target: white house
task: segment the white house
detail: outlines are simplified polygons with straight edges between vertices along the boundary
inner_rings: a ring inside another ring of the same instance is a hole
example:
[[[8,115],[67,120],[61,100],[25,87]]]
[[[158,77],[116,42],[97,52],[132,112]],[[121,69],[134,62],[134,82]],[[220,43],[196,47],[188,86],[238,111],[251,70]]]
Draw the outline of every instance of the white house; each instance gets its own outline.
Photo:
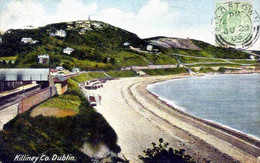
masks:
[[[34,40],[31,38],[22,38],[21,41],[22,42],[26,44],[35,44],[39,42],[38,40]]]
[[[63,48],[63,53],[70,55],[74,50],[73,48],[68,47],[64,49]]]
[[[61,29],[62,30],[56,30],[55,35],[61,37],[66,37],[66,31]]]
[[[126,46],[130,46],[130,43],[128,42],[126,42],[122,45]]]
[[[47,54],[43,54],[45,55],[38,55],[38,63],[43,64],[48,64],[49,62],[49,55]]]
[[[250,59],[253,60],[255,60],[255,56],[254,55],[250,55]]]
[[[21,41],[22,42],[26,44],[29,43],[33,43],[33,39],[31,38],[22,38]]]
[[[81,71],[80,70],[79,68],[73,68],[72,71],[73,73],[77,73]]]
[[[61,71],[66,70],[61,66],[57,66],[55,69],[59,71]]]
[[[153,50],[153,46],[152,45],[148,45],[147,47],[147,51],[152,51]]]

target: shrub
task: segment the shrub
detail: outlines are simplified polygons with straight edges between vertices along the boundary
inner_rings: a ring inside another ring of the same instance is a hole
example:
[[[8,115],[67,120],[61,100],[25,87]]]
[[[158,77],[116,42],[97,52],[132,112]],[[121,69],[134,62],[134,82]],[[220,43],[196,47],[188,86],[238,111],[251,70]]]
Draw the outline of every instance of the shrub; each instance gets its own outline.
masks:
[[[159,140],[159,144],[157,147],[157,144],[153,142],[152,144],[152,148],[147,148],[149,149],[144,150],[144,156],[138,155],[139,159],[143,161],[145,163],[172,163],[170,162],[179,163],[195,163],[195,161],[189,155],[185,154],[185,150],[183,149],[177,150],[173,150],[173,148],[169,148],[168,150],[168,145],[169,145],[166,141],[164,144],[164,141],[161,137]]]

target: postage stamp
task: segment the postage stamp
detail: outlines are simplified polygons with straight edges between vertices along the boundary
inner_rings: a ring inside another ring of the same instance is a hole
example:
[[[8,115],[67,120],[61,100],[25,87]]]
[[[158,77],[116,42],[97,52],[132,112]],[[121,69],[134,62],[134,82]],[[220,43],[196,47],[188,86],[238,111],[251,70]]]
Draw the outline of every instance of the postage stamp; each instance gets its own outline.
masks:
[[[260,33],[260,19],[258,13],[255,11],[253,9],[252,3],[247,1],[243,2],[238,2],[232,1],[228,2],[218,1],[216,4],[215,16],[214,20],[215,30],[215,41],[218,45],[226,47],[230,47],[237,48],[246,49],[252,46],[256,42],[259,37]]]

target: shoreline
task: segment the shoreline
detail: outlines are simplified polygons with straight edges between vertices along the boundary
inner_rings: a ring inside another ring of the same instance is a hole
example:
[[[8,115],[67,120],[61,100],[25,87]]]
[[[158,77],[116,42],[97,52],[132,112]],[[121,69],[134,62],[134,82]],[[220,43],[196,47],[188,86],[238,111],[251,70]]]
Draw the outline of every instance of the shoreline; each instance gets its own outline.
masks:
[[[103,88],[89,92],[98,94],[102,96],[102,104],[96,107],[97,111],[101,113],[118,135],[118,145],[122,148],[121,155],[125,156],[133,162],[140,162],[137,157],[145,149],[149,148],[152,142],[158,142],[158,139],[162,137],[166,141],[174,148],[179,149],[185,149],[187,154],[188,154],[194,158],[196,162],[203,162],[203,159],[211,160],[212,163],[223,162],[258,162],[260,153],[260,148],[254,148],[251,143],[229,134],[220,129],[190,117],[172,109],[173,108],[153,95],[146,89],[147,85],[157,82],[191,76],[187,74],[183,75],[157,76],[145,77],[121,78],[117,80],[110,81],[105,84]]]
[[[241,131],[237,129],[235,129],[229,126],[216,122],[211,120],[205,119],[200,118],[185,111],[180,109],[178,109],[178,107],[181,108],[180,106],[176,105],[177,107],[174,106],[164,100],[155,93],[151,91],[149,91],[147,87],[150,85],[152,85],[158,83],[173,80],[177,80],[175,79],[171,79],[169,80],[157,81],[153,83],[149,84],[147,84],[146,89],[149,93],[155,97],[163,103],[169,107],[182,114],[186,116],[188,116],[204,123],[211,126],[222,130],[227,133],[237,137],[253,144],[260,148],[260,138],[259,138],[255,136]],[[234,75],[232,74],[213,74],[216,75]],[[240,74],[233,74],[236,75],[242,75]],[[199,77],[206,76],[204,75],[203,75]],[[247,73],[248,74],[243,74],[245,75],[249,74]],[[251,74],[253,74],[252,72]],[[257,74],[259,74],[258,72]]]

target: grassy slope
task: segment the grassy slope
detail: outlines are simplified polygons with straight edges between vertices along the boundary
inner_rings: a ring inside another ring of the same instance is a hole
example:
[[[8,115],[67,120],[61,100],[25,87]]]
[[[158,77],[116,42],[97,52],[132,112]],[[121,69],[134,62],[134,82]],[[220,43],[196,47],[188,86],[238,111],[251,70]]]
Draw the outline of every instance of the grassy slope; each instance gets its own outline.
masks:
[[[236,59],[250,59],[250,55],[248,53],[229,48],[216,47],[210,44],[206,43],[202,41],[194,40],[192,40],[193,43],[199,47],[203,49],[204,52],[212,56],[213,57],[219,58]]]
[[[142,70],[149,75],[155,76],[158,75],[169,75],[174,74],[187,73],[186,69],[184,68],[175,68],[171,69],[157,69],[151,70],[153,69]]]
[[[52,98],[44,102],[37,107],[50,107],[54,108],[69,109],[73,110],[77,112],[79,112],[79,107],[81,103],[81,100],[79,96],[71,94],[65,94],[58,96],[54,98]]]
[[[89,80],[97,78],[106,78],[107,76],[102,72],[89,72],[87,73],[83,73],[77,76],[72,78],[73,81],[80,83],[85,82],[87,80]],[[114,71],[106,71],[106,72],[109,76],[117,78],[118,77],[133,77],[137,75],[134,71],[129,70],[128,72],[128,70],[120,71],[116,71],[112,70]]]
[[[248,53],[237,51],[230,49],[216,47],[201,41],[192,40],[193,43],[202,49],[201,51],[180,49],[172,49],[169,51],[161,53],[157,55],[151,54],[139,54],[129,51],[129,49],[123,46],[123,42],[130,42],[133,47],[145,47],[148,43],[139,38],[134,34],[113,26],[101,22],[97,22],[102,24],[105,27],[102,29],[98,29],[91,27],[93,30],[87,31],[83,36],[78,33],[81,29],[76,28],[75,22],[73,25],[76,29],[69,30],[67,27],[68,23],[61,23],[48,25],[37,29],[27,30],[10,30],[10,33],[6,32],[2,37],[4,41],[0,45],[0,57],[17,56],[17,60],[15,66],[0,65],[0,66],[4,67],[55,67],[62,64],[67,68],[70,69],[74,67],[78,67],[84,70],[101,70],[118,69],[127,66],[157,64],[177,64],[176,60],[168,54],[173,53],[177,53],[187,55],[207,57],[228,58],[238,58],[242,59],[249,58]],[[39,65],[37,62],[37,54],[50,54],[50,65]],[[53,32],[57,29],[66,29],[67,34],[66,38],[53,37],[49,36],[49,33]],[[39,40],[39,44],[31,45],[21,43],[21,37],[31,37],[36,40]],[[71,47],[76,50],[70,55],[63,54],[62,50],[67,47]],[[201,62],[202,59],[198,59],[184,58],[185,62]]]
[[[133,77],[138,75],[133,71],[129,70],[130,71],[126,70],[123,70],[125,71],[111,71],[105,72],[110,76],[115,78],[128,77]]]
[[[15,61],[17,58],[17,56],[11,56],[9,57],[0,57],[0,60],[7,60],[10,61],[8,60]]]
[[[66,23],[61,23],[48,25],[37,29],[29,30],[10,30],[12,33],[6,33],[2,36],[4,41],[0,46],[0,56],[11,56],[18,55],[18,63],[17,67],[53,67],[57,66],[61,63],[69,68],[78,67],[85,70],[110,69],[120,68],[125,65],[142,65],[147,64],[137,53],[127,52],[123,45],[124,42],[130,42],[134,46],[141,46],[147,44],[134,34],[101,22],[98,22],[104,25],[103,29],[92,28],[92,30],[88,31],[83,35],[79,35],[75,25],[75,29],[68,31]],[[37,54],[50,54],[50,65],[39,65],[37,62]],[[53,32],[57,29],[65,29],[67,33],[66,38],[53,37],[49,36],[49,33]],[[24,44],[20,41],[22,37],[31,37],[36,40],[40,42],[34,45]],[[62,50],[67,47],[71,47],[76,50],[70,55],[63,54]],[[112,62],[106,62],[109,57]]]

